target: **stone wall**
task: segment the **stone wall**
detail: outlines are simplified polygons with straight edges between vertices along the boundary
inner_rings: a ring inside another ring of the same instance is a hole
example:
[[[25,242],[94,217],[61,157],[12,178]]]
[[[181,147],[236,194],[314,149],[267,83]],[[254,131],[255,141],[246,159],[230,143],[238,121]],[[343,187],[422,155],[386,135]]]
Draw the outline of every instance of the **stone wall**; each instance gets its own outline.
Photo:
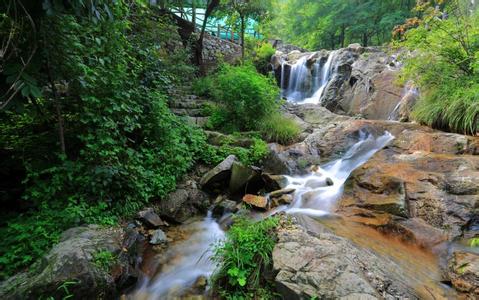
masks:
[[[221,39],[211,35],[205,33],[203,48],[203,61],[207,68],[208,69],[212,68],[216,66],[220,59],[222,59],[226,62],[231,63],[235,63],[241,59],[241,47],[240,45],[227,40]]]

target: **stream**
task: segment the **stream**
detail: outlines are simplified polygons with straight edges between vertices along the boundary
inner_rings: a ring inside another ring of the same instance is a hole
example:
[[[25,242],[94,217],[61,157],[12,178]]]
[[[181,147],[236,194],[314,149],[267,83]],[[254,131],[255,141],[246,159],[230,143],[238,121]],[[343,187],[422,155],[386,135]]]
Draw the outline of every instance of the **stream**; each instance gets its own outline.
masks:
[[[377,152],[395,138],[387,132],[380,136],[376,137],[365,131],[361,131],[358,140],[341,158],[314,169],[307,176],[287,176],[288,182],[287,188],[295,188],[294,199],[291,205],[279,207],[261,217],[266,217],[280,211],[296,215],[302,225],[314,232],[319,223],[341,236],[345,237],[361,247],[367,248],[392,261],[396,267],[388,271],[399,274],[409,286],[419,285],[423,291],[418,290],[418,294],[423,294],[426,298],[432,289],[435,295],[445,295],[447,288],[440,285],[440,273],[437,260],[434,254],[421,248],[405,244],[399,240],[385,235],[372,228],[350,221],[333,213],[334,207],[342,194],[344,184],[354,170],[363,164]],[[199,277],[207,278],[215,271],[215,266],[210,259],[212,254],[211,247],[225,237],[225,233],[215,219],[209,214],[206,218],[181,226],[183,231],[187,232],[187,237],[183,240],[172,245],[161,255],[161,259],[153,258],[148,268],[153,271],[142,279],[134,292],[128,295],[127,299],[140,299],[144,300],[169,299],[188,293],[195,284]],[[329,185],[324,184],[328,179]]]

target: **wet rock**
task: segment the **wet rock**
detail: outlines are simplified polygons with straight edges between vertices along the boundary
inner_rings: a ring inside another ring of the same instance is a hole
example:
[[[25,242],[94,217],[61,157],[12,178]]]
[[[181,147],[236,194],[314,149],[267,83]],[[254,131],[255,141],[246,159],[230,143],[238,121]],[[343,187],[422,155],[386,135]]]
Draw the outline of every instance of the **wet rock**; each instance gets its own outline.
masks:
[[[236,156],[230,155],[218,165],[209,171],[202,177],[200,181],[200,185],[204,188],[211,188],[215,184],[223,181],[227,181],[231,174],[231,170],[233,163],[237,161]]]
[[[448,264],[448,275],[453,285],[457,290],[461,292],[466,293],[468,299],[479,299],[479,254],[458,251],[454,252]]]
[[[61,299],[66,296],[65,291],[59,287],[66,282],[76,282],[67,287],[72,294],[74,299],[82,299],[115,298],[118,288],[114,276],[110,274],[110,270],[104,269],[95,263],[95,254],[102,250],[111,253],[112,257],[118,257],[122,250],[122,230],[102,228],[94,225],[69,229],[63,234],[60,242],[51,249],[43,258],[32,265],[27,272],[17,274],[0,284],[0,299],[37,299],[46,295]],[[122,264],[118,260],[113,263]]]
[[[252,206],[257,208],[266,209],[268,205],[268,202],[266,197],[248,194],[244,196],[242,200],[246,203],[252,205]]]
[[[288,183],[288,179],[285,176],[281,175],[274,175],[266,173],[263,173],[262,176],[263,180],[265,183],[265,187],[267,191],[271,191],[278,190],[282,189],[286,187]]]
[[[273,143],[268,145],[270,152],[264,163],[264,171],[268,173],[279,174],[296,174],[307,173],[310,166],[315,165],[319,163],[318,152],[311,152],[305,143],[299,143],[288,146],[283,146]]]
[[[269,194],[270,198],[278,198],[282,196],[287,194],[291,194],[295,192],[295,189],[293,188],[288,188],[284,189],[278,190],[272,192]]]
[[[229,184],[229,189],[230,193],[235,194],[242,191],[245,192],[247,188],[251,189],[252,187],[256,186],[258,191],[259,189],[258,184],[262,183],[261,178],[261,174],[260,170],[245,166],[238,162],[233,162],[231,169],[231,176]]]
[[[403,286],[402,278],[394,278],[392,274],[387,271],[398,267],[382,258],[374,256],[371,252],[358,248],[350,242],[325,230],[319,234],[308,232],[298,225],[278,229],[278,241],[273,251],[273,267],[277,274],[275,278],[277,289],[284,299],[310,299],[316,297],[320,299],[389,299],[401,298],[416,299],[417,297],[412,287]]]
[[[199,189],[189,188],[185,189],[179,189],[169,194],[166,198],[159,202],[158,207],[158,211],[161,217],[172,222],[181,223],[195,215],[206,212],[210,204],[209,198],[207,194]]]
[[[149,227],[154,228],[165,225],[164,223],[158,215],[154,212],[153,208],[148,208],[139,212],[138,211],[137,217],[142,223]]]
[[[323,177],[325,178],[317,178],[308,180],[305,184],[306,187],[313,188],[313,189],[318,188],[329,186],[331,186],[334,184],[331,178],[327,177]]]
[[[199,276],[195,282],[193,286],[195,288],[199,290],[203,290],[204,291],[206,289],[208,281],[206,276]]]
[[[234,201],[226,199],[225,199],[216,204],[212,211],[213,215],[213,216],[218,217],[222,216],[227,213],[234,213],[239,210],[238,209],[238,203]]]
[[[160,229],[158,229],[153,231],[149,242],[151,243],[149,244],[155,245],[164,244],[168,242],[166,234]]]
[[[292,203],[293,201],[293,196],[289,194],[284,194],[279,197],[270,199],[272,200],[271,201],[270,205],[272,209],[273,208],[283,205],[288,205]]]

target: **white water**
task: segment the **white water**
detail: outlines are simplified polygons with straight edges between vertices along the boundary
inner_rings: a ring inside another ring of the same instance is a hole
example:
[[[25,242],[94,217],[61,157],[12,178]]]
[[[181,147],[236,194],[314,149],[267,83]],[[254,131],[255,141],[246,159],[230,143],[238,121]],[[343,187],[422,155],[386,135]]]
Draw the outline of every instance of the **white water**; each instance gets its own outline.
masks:
[[[377,152],[388,144],[394,137],[388,132],[376,138],[371,134],[361,131],[360,134],[360,140],[349,149],[342,158],[318,168],[306,176],[287,176],[288,182],[287,188],[294,188],[295,190],[293,203],[285,210],[290,213],[301,213],[309,215],[318,216],[329,214],[334,205],[342,194],[344,184],[351,172],[363,164]],[[333,181],[333,185],[329,186],[323,186],[328,177]]]
[[[351,172],[363,164],[377,152],[388,144],[394,138],[388,131],[377,138],[366,132],[360,130],[359,141],[352,146],[341,158],[316,169],[306,176],[287,176],[288,182],[287,188],[295,188],[293,203],[288,207],[280,207],[273,212],[284,211],[291,213],[299,213],[314,216],[321,216],[329,214],[335,203],[341,196],[344,184]],[[153,300],[175,298],[175,292],[181,292],[192,286],[199,275],[208,277],[213,273],[215,266],[211,260],[211,245],[224,238],[225,234],[216,222],[209,214],[203,221],[190,224],[191,228],[196,230],[188,239],[169,248],[165,255],[172,260],[161,269],[160,274],[152,278],[144,278],[138,289],[132,294],[127,299]],[[323,186],[327,178],[332,179],[334,185],[328,186]]]
[[[284,86],[284,61],[282,62],[281,69],[281,87],[283,96],[288,100],[300,104],[311,103],[316,104],[320,103],[323,93],[336,69],[335,62],[337,51],[332,51],[328,56],[326,63],[322,67],[319,61],[314,63],[312,72],[307,66],[307,62],[310,57],[304,56],[299,59],[291,68],[288,86],[286,89]],[[311,87],[307,88],[310,83],[307,81],[311,81]]]
[[[400,108],[404,101],[407,101],[412,98],[418,98],[419,96],[419,91],[415,85],[411,82],[408,82],[404,88],[404,90],[403,95],[401,99],[390,113],[388,117],[388,120],[398,120],[399,118],[399,112]],[[407,105],[407,103],[404,104]]]
[[[211,249],[213,244],[223,239],[225,234],[216,221],[209,215],[202,221],[189,224],[195,231],[189,238],[184,241],[169,247],[167,251],[164,255],[171,258],[168,264],[162,267],[161,273],[153,278],[144,278],[138,289],[127,298],[131,299],[152,300],[169,298],[171,292],[178,291],[182,291],[192,286],[199,276],[204,276],[208,278],[213,272],[216,266],[211,260],[212,253]]]

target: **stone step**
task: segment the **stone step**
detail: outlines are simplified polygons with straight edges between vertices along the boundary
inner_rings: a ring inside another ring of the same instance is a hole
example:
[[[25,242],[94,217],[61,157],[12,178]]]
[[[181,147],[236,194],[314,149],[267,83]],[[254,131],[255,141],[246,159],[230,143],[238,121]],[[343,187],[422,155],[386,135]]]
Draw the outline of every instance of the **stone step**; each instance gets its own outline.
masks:
[[[205,116],[202,109],[194,109],[176,108],[171,108],[171,110],[175,115],[182,116],[201,117]]]
[[[194,109],[201,109],[207,101],[205,100],[187,100],[187,101],[176,99],[178,100],[173,100],[169,101],[169,107],[171,108],[175,108]]]

